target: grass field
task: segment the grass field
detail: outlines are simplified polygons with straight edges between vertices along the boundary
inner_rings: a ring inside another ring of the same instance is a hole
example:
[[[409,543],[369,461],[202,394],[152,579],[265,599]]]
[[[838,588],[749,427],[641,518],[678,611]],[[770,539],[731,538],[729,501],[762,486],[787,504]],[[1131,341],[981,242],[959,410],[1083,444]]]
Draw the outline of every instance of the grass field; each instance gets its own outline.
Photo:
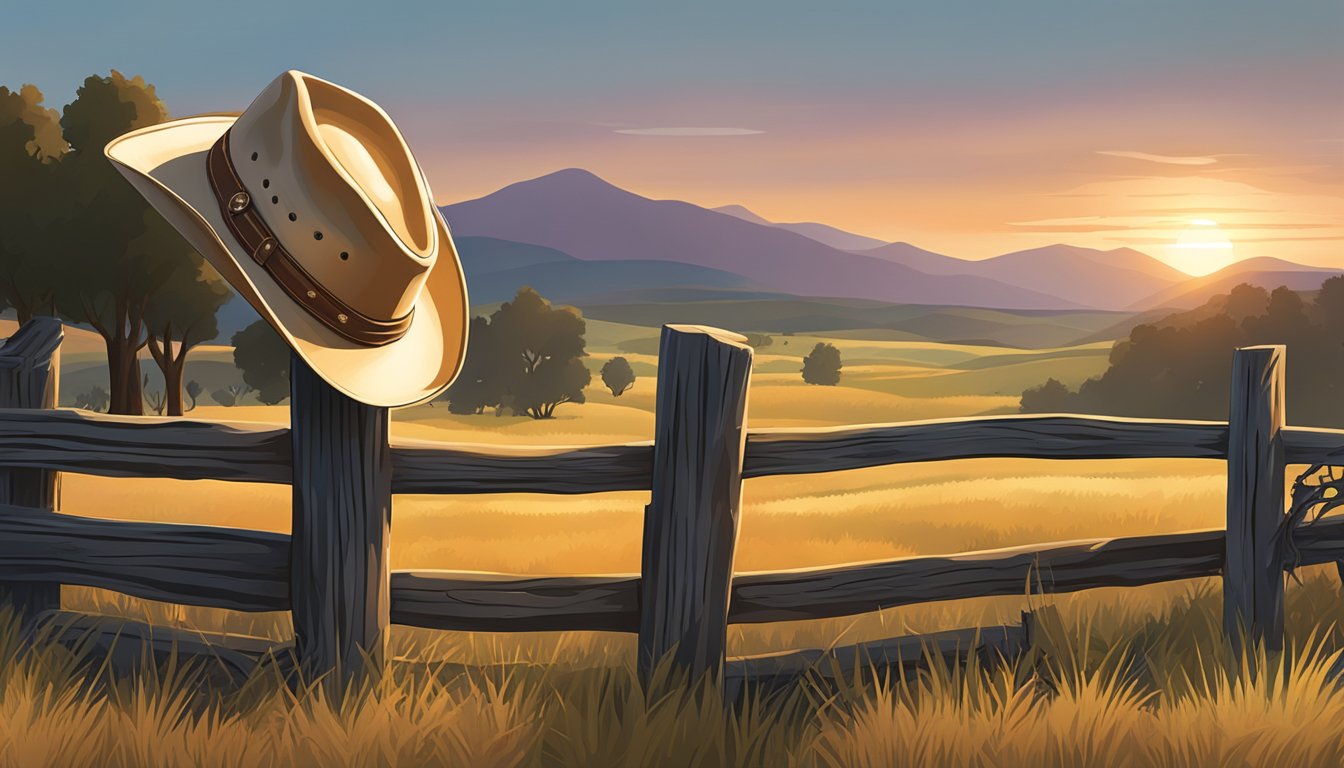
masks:
[[[56,648],[21,658],[12,636],[0,642],[0,765],[142,764],[241,765],[339,764],[346,765],[1337,765],[1344,761],[1344,697],[1326,677],[1344,644],[1339,583],[1332,567],[1304,571],[1288,592],[1290,653],[1238,676],[1221,643],[1221,597],[1213,580],[1052,596],[996,598],[911,606],[843,619],[730,627],[730,655],[852,642],[904,633],[1017,621],[1021,610],[1055,607],[1037,655],[1010,669],[933,670],[912,682],[853,686],[832,697],[813,690],[731,711],[705,692],[647,700],[633,683],[633,637],[598,633],[454,634],[394,627],[392,673],[377,689],[337,710],[262,678],[240,693],[194,692],[191,675],[164,671],[90,692]],[[1225,465],[1215,461],[1042,461],[981,459],[746,481],[736,565],[739,571],[777,569],[1083,538],[1177,531],[1222,525]],[[808,426],[1001,413],[1015,405],[1011,382],[1055,376],[1073,384],[1104,369],[1108,345],[1031,351],[907,341],[838,340],[847,364],[841,387],[811,387],[798,380],[798,360],[817,339],[779,338],[757,356],[748,419],[752,426]],[[638,570],[644,492],[572,497],[513,494],[456,497],[398,496],[393,503],[392,566],[551,574],[632,572]],[[554,420],[448,414],[441,405],[396,412],[393,432],[399,436],[465,442],[552,445],[649,440],[653,426],[653,354],[627,351],[640,380],[619,399],[593,386],[587,404],[561,406]],[[126,480],[66,475],[62,506],[72,513],[286,531],[289,514],[288,488],[206,481]],[[243,614],[160,605],[81,588],[66,588],[66,605],[201,628],[285,638],[289,631],[285,614]],[[651,330],[598,323],[593,368]],[[193,417],[285,423],[286,408],[202,406]],[[483,667],[470,675],[455,673],[461,663]]]

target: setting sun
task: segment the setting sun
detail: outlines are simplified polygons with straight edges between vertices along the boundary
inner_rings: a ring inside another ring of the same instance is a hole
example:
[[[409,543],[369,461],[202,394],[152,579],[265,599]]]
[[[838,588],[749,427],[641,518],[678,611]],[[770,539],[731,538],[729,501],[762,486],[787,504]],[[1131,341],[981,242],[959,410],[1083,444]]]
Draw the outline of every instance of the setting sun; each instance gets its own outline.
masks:
[[[1173,266],[1191,275],[1202,276],[1216,271],[1236,261],[1233,244],[1219,228],[1217,222],[1210,219],[1197,218],[1189,221],[1190,226],[1183,230],[1176,242],[1168,246],[1168,262]]]

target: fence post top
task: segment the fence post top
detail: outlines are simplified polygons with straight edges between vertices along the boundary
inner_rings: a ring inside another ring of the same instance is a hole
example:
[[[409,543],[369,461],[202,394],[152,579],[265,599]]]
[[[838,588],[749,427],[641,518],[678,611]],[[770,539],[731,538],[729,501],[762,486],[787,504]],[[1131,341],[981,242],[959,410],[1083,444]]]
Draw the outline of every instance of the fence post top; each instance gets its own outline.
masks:
[[[663,327],[664,333],[668,333],[692,335],[703,335],[708,336],[719,342],[742,346],[746,346],[747,338],[734,332],[710,326],[687,324],[665,324]]]
[[[0,357],[37,359],[52,354],[63,338],[63,325],[59,319],[54,317],[40,316],[31,319],[21,325],[9,339],[0,339]]]
[[[1286,352],[1286,345],[1280,344],[1269,344],[1265,345],[1244,346],[1236,348],[1236,352],[1240,353],[1253,352],[1260,352],[1277,353],[1282,354]]]

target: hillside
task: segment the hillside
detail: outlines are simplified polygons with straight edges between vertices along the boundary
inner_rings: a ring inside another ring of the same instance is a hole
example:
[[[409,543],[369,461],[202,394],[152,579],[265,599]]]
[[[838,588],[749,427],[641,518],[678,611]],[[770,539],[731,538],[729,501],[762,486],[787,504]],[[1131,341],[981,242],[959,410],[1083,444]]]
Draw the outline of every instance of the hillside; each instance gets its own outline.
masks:
[[[855,297],[892,302],[912,302],[1012,308],[1079,308],[1081,303],[985,277],[932,275],[886,260],[839,250],[793,232],[736,218],[681,201],[648,199],[616,187],[585,171],[570,169],[509,186],[482,198],[444,207],[444,215],[457,235],[490,237],[551,247],[583,260],[602,261],[639,260],[681,262],[737,274],[770,290],[798,295]]]
[[[758,215],[741,205],[729,205],[713,208],[712,210],[754,223],[787,230],[837,249],[851,251],[860,251],[886,245],[884,241],[878,239],[856,234],[825,224],[814,222],[772,222]]]
[[[1297,291],[1315,290],[1328,278],[1340,273],[1340,271],[1298,264],[1279,259],[1260,257],[1237,262],[1207,276],[1194,278],[1170,287],[1136,303],[1132,309],[1164,308],[1186,309],[1200,306],[1218,294],[1225,294],[1238,284],[1247,283],[1271,290],[1282,285]]]

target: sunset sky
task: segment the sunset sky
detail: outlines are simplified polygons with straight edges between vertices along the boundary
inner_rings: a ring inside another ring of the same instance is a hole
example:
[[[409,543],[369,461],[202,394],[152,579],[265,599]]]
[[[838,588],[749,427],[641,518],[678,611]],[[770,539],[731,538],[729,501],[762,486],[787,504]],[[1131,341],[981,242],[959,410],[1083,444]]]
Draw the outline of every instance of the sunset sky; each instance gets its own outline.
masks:
[[[1059,241],[1100,248],[1132,246],[1198,274],[1235,259],[1267,255],[1344,268],[1344,3],[1339,0],[1051,2],[718,3],[318,2],[94,2],[74,0],[6,10],[8,33],[0,54],[0,84],[36,83],[59,109],[86,75],[115,68],[153,81],[175,115],[240,109],[282,69],[298,68],[351,87],[382,104],[404,130],[442,203],[480,196],[509,183],[568,167],[582,167],[639,194],[716,206],[737,202],[774,221],[822,221],[859,233],[973,259]]]

